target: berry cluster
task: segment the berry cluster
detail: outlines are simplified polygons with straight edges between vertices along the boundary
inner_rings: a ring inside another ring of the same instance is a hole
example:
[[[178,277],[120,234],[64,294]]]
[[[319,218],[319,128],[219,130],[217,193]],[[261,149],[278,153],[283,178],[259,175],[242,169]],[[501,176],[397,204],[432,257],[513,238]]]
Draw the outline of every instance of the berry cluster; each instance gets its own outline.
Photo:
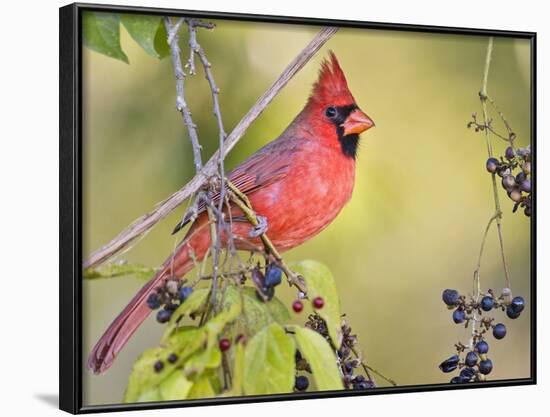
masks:
[[[158,310],[156,318],[159,323],[165,323],[169,321],[174,311],[190,296],[193,290],[190,286],[183,286],[184,281],[180,280],[170,279],[165,281],[163,287],[158,287],[147,297],[147,305],[152,310]]]
[[[525,148],[514,149],[511,145],[505,149],[505,157],[499,160],[493,157],[489,158],[486,163],[486,170],[492,174],[496,174],[502,178],[501,185],[506,190],[508,197],[515,202],[513,212],[516,212],[519,207],[523,207],[525,216],[531,217],[532,205],[531,193],[532,189],[531,178],[531,151],[530,145]]]
[[[493,363],[487,356],[489,345],[485,339],[488,332],[492,332],[493,337],[498,340],[503,339],[506,335],[506,326],[502,323],[496,323],[494,318],[483,315],[494,310],[502,310],[511,319],[517,319],[526,306],[523,297],[519,296],[512,298],[510,288],[505,288],[500,296],[496,297],[493,291],[489,290],[479,301],[473,297],[467,298],[454,289],[446,289],[442,295],[443,301],[449,309],[453,309],[452,319],[457,324],[465,323],[466,329],[471,321],[473,326],[479,322],[479,329],[474,327],[471,343],[467,346],[459,342],[455,346],[457,353],[444,361],[439,365],[440,370],[448,374],[460,368],[460,374],[451,379],[450,383],[464,383],[472,381],[485,381],[485,376],[492,372]]]
[[[375,388],[376,386],[373,380],[365,378],[364,374],[354,375],[354,373],[361,364],[360,360],[352,357],[353,350],[357,343],[357,336],[353,334],[350,326],[344,321],[342,325],[342,343],[340,348],[337,353],[344,376],[344,384],[347,389],[361,390]]]
[[[275,287],[282,282],[282,269],[272,263],[267,265],[265,275],[262,272],[258,264],[252,271],[251,277],[256,287],[256,296],[262,301],[268,301],[273,298],[275,291]]]
[[[342,372],[344,385],[348,389],[361,390],[375,388],[374,381],[362,375],[354,375],[354,373],[361,364],[360,360],[354,357],[354,348],[357,344],[357,336],[353,334],[350,326],[344,320],[342,326],[342,341],[340,349],[337,350],[338,361]],[[332,344],[326,323],[318,314],[310,314],[305,326],[315,331],[321,335]]]

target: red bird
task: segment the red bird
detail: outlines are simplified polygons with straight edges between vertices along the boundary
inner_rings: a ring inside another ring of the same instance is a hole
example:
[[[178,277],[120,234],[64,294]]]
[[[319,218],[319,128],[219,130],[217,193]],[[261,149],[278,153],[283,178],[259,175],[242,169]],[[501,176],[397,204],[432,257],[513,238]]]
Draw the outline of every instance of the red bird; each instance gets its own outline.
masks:
[[[351,197],[355,178],[355,160],[360,134],[374,125],[373,121],[359,109],[348,87],[346,79],[335,55],[331,52],[329,61],[323,61],[318,79],[304,108],[281,135],[258,151],[230,173],[228,177],[249,199],[255,212],[267,220],[268,227],[267,234],[276,248],[282,252],[300,245],[320,232],[331,223]],[[193,268],[192,252],[199,261],[205,256],[211,241],[207,215],[203,210],[177,249],[165,262],[162,268],[135,296],[109,327],[93,349],[88,360],[88,367],[97,374],[109,369],[117,355],[131,336],[151,312],[146,302],[149,295],[168,278],[182,276]],[[232,231],[237,249],[244,250],[262,247],[260,239],[248,237],[253,227],[247,222],[238,208],[231,207]],[[176,232],[187,223],[187,218],[176,227]]]

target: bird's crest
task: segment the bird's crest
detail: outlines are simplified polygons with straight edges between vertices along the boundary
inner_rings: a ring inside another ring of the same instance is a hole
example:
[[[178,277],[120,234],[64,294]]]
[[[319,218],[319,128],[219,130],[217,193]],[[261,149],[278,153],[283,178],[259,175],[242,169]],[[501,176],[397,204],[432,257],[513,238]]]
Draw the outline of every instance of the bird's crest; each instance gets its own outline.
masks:
[[[317,82],[313,85],[313,90],[308,101],[323,105],[344,105],[353,104],[355,101],[348,87],[345,76],[334,53],[329,51],[330,59],[326,59],[322,62]]]

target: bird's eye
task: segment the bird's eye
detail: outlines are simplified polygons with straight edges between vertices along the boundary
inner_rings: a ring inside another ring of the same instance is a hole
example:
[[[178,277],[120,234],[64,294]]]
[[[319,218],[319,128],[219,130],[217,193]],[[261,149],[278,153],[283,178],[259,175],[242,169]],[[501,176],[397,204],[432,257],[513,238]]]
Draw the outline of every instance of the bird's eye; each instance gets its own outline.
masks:
[[[334,118],[336,116],[337,112],[335,107],[331,106],[326,109],[325,114],[328,118]]]

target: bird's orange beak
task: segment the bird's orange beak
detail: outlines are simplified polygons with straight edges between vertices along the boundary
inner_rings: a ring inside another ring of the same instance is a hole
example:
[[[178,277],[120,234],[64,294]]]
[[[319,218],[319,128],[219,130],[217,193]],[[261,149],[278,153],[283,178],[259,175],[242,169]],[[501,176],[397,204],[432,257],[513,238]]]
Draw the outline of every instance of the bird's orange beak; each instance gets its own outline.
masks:
[[[357,109],[351,112],[345,121],[342,125],[344,129],[344,135],[355,134],[359,134],[367,130],[375,125],[373,121],[362,111]]]

